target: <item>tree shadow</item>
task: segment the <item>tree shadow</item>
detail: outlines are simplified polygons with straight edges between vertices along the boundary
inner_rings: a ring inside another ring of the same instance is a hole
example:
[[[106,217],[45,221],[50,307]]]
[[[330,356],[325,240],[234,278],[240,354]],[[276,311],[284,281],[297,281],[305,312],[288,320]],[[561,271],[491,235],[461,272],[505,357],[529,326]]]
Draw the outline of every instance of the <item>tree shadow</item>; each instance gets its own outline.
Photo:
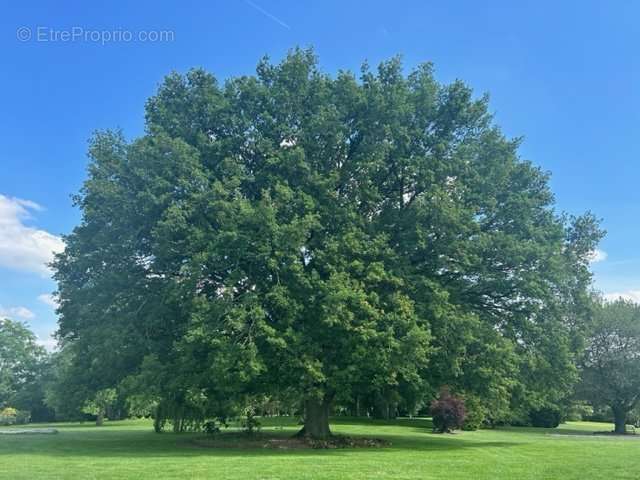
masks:
[[[595,425],[591,428],[573,428],[566,424],[562,424],[557,428],[503,426],[492,429],[495,431],[505,432],[511,434],[529,434],[563,436],[570,436],[595,437],[599,435],[602,436],[610,436],[616,439],[616,435],[613,435],[612,429],[608,430],[602,425]],[[623,435],[619,435],[618,438],[626,436]],[[633,437],[633,433],[627,436]]]
[[[482,441],[465,439],[461,436],[432,434],[419,422],[420,427],[408,426],[406,432],[389,434],[372,430],[366,434],[348,434],[354,438],[374,438],[389,442],[389,446],[375,447],[355,447],[328,449],[298,448],[266,448],[258,442],[254,445],[242,446],[203,446],[196,441],[207,438],[201,434],[180,434],[166,433],[158,434],[138,428],[86,428],[82,430],[69,426],[59,427],[60,434],[53,436],[10,437],[0,445],[0,457],[8,455],[37,454],[38,456],[69,457],[118,458],[128,459],[137,458],[145,459],[175,457],[250,457],[293,456],[303,457],[355,455],[374,452],[383,455],[387,452],[410,451],[428,451],[459,450],[481,448],[505,448],[518,445],[522,443],[503,441]],[[295,431],[294,427],[280,430],[268,430],[262,434],[265,439],[275,438],[280,439],[290,437]],[[220,442],[225,442],[225,435],[229,440],[237,442],[238,433],[219,433]],[[397,428],[398,424],[389,423]],[[416,425],[412,421],[408,425]]]
[[[580,437],[598,439],[607,438],[621,440],[621,439],[626,440],[626,439],[633,440],[633,439],[640,440],[640,434],[632,432],[628,432],[624,434],[616,434],[613,430],[605,431],[591,431],[576,429],[559,429],[561,430],[547,432],[547,435],[562,437]]]

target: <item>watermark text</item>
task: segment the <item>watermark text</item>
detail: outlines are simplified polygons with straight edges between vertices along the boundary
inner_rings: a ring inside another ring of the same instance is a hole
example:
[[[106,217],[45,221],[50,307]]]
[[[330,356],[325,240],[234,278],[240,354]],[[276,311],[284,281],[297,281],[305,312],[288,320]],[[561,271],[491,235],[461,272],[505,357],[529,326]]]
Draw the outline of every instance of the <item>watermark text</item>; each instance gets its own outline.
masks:
[[[47,26],[39,26],[31,27],[23,26],[16,29],[16,38],[22,42],[55,43],[95,43],[103,45],[111,43],[130,43],[134,42],[145,43],[150,43],[171,42],[175,41],[175,32],[172,30],[154,29],[144,30],[132,30],[116,28],[114,29],[91,29],[80,26],[74,26],[67,28],[58,28]]]

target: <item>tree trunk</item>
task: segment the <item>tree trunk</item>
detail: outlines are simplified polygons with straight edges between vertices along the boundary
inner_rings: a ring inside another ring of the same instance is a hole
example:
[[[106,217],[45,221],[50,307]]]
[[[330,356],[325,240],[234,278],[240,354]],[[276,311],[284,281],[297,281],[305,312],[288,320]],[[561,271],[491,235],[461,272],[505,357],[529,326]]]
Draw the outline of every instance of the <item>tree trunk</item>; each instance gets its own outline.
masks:
[[[104,418],[104,414],[102,413],[98,413],[96,417],[96,426],[102,426],[103,424]]]
[[[173,421],[173,432],[176,433],[183,433],[184,429],[183,424],[183,420],[181,416],[175,415]]]
[[[621,407],[617,406],[612,408],[614,415],[615,430],[613,431],[617,434],[626,434],[626,429],[627,411]]]
[[[386,399],[380,396],[377,396],[374,401],[373,412],[373,418],[377,419],[388,420],[389,418],[389,404]]]
[[[325,398],[325,399],[321,401],[316,399],[309,399],[305,401],[305,412],[304,425],[297,435],[318,439],[325,439],[331,436],[329,424],[329,419],[330,401]]]

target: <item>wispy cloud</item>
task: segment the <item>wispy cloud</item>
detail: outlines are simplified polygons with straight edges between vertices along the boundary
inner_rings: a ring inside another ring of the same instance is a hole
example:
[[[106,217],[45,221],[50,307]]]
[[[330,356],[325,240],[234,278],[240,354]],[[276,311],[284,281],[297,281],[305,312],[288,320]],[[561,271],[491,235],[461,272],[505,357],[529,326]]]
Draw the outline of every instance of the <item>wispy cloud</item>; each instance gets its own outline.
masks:
[[[44,338],[38,337],[36,343],[40,345],[46,349],[47,351],[51,352],[55,350],[57,346],[57,341],[53,336],[49,336]]]
[[[589,259],[591,263],[596,263],[604,261],[607,259],[608,255],[605,251],[599,249],[595,249],[591,254]]]
[[[47,264],[52,261],[54,253],[61,252],[64,248],[64,244],[61,238],[43,230],[26,225],[25,220],[31,219],[31,211],[41,211],[42,207],[32,201],[9,197],[0,194],[0,267],[5,267],[13,269],[34,272],[46,276],[51,274]]]
[[[249,0],[245,0],[246,5],[247,4],[268,18],[277,23],[281,26],[287,29],[292,29],[289,25],[279,18],[272,14],[253,2]]]
[[[10,307],[6,308],[0,305],[0,318],[20,319],[27,320],[35,318],[35,314],[27,308],[22,306]]]
[[[54,309],[58,308],[58,303],[57,299],[54,295],[47,293],[46,294],[42,294],[37,297],[39,301],[45,304]]]

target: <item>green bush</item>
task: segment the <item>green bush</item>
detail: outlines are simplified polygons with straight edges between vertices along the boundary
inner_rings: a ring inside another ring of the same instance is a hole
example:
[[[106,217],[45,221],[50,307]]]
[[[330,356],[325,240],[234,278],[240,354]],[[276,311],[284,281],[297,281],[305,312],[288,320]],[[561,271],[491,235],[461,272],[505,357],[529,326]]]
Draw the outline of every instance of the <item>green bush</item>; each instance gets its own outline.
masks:
[[[570,405],[567,411],[565,417],[567,421],[581,421],[589,417],[593,416],[594,412],[593,407],[585,402],[575,402]]]
[[[595,422],[612,423],[614,420],[613,414],[611,411],[610,407],[600,406],[595,406],[591,414],[585,415],[583,416],[583,420]]]
[[[529,415],[531,421],[531,425],[535,427],[552,428],[556,428],[560,424],[561,420],[561,414],[559,410],[554,408],[548,407],[543,407],[542,409],[536,410],[531,411]]]
[[[30,413],[27,411],[22,411],[11,407],[7,407],[0,411],[0,425],[6,426],[9,425],[18,425],[25,424],[29,423],[30,419]]]
[[[220,429],[216,422],[212,420],[208,420],[210,421],[205,422],[202,427],[205,434],[212,436],[217,434],[220,433]]]
[[[244,414],[241,420],[241,426],[244,432],[250,435],[255,434],[260,431],[261,427],[261,423],[256,417],[255,410],[253,406],[249,406],[244,409]]]
[[[487,411],[478,398],[473,396],[464,396],[465,418],[462,427],[463,430],[472,431],[479,429],[484,425],[487,415]]]

